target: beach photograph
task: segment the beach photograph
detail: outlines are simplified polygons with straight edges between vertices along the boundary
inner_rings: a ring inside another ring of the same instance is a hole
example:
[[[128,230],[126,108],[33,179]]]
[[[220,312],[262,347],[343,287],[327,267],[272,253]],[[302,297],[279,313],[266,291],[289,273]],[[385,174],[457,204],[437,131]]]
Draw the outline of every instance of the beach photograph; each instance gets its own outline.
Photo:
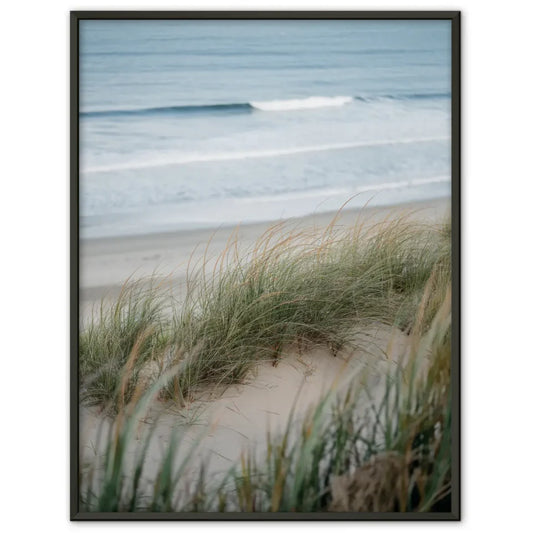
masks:
[[[452,72],[454,14],[410,19],[408,11],[403,18],[179,18],[77,17],[77,232],[78,260],[76,385],[77,455],[76,514],[83,519],[116,517],[254,519],[399,519],[421,514],[427,519],[458,519],[457,389],[454,385],[456,284],[452,237],[457,234],[454,155]]]

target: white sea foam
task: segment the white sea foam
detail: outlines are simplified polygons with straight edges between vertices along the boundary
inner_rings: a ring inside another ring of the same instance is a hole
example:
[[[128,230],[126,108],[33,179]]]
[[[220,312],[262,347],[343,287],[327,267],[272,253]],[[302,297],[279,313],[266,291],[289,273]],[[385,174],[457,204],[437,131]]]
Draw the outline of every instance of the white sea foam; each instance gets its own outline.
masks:
[[[448,181],[452,181],[451,180],[450,176],[436,176],[434,177],[417,179],[411,180],[410,185],[415,185],[413,186],[435,183],[439,183]]]
[[[256,204],[259,202],[267,203],[268,202],[279,202],[281,198],[284,201],[298,201],[306,199],[323,198],[350,195],[351,189],[347,187],[340,188],[321,189],[293,191],[285,193],[281,193],[268,195],[253,196],[235,199],[238,204]]]
[[[180,155],[163,157],[152,160],[147,159],[140,161],[129,161],[121,163],[82,168],[81,171],[85,173],[97,173],[124,170],[142,169],[207,162],[226,161],[274,157],[307,153],[322,152],[355,148],[432,142],[449,140],[449,137],[430,137],[428,138],[416,138],[364,141],[285,148],[280,148],[268,150],[256,150],[241,152],[184,153]]]
[[[275,203],[293,201],[300,201],[309,199],[320,198],[324,199],[337,197],[343,199],[369,192],[376,192],[422,186],[437,183],[445,183],[451,181],[451,177],[447,175],[441,175],[432,177],[407,180],[402,180],[359,186],[355,188],[345,187],[330,188],[324,189],[303,190],[279,193],[270,195],[252,196],[244,198],[231,199],[238,204],[251,204],[266,203],[270,202]]]
[[[297,201],[307,199],[336,197],[345,198],[368,192],[375,192],[421,186],[437,183],[451,182],[451,177],[447,175],[440,175],[431,177],[408,180],[401,180],[361,186],[356,187],[355,189],[347,187],[295,191],[270,195],[265,195],[236,199],[239,204],[256,204],[259,202],[279,202],[281,198],[284,201]]]
[[[281,111],[296,110],[311,109],[325,107],[340,107],[353,101],[353,97],[347,96],[324,97],[318,96],[313,96],[308,98],[265,101],[251,101],[250,104],[253,108],[263,111]]]
[[[357,187],[356,192],[358,193],[398,189],[409,187],[421,186],[434,183],[442,183],[451,181],[450,176],[437,176],[426,178],[388,182]]]

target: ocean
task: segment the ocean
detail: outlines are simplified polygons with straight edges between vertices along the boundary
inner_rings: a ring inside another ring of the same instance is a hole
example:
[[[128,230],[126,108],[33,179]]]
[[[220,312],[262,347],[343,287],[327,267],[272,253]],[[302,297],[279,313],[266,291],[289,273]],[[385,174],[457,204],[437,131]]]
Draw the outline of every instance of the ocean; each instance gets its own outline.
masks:
[[[451,30],[450,21],[228,21],[224,20],[172,21],[80,20],[80,230],[82,238],[141,234],[274,220],[336,210],[349,199],[348,206],[383,205],[450,196],[451,189]]]

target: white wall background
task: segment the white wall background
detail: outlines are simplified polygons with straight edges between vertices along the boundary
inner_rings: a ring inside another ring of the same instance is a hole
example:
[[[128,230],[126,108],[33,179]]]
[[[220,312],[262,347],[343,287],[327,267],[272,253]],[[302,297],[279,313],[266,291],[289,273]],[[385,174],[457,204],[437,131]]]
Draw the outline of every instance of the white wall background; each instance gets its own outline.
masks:
[[[467,531],[531,531],[526,517],[532,505],[531,421],[532,359],[532,212],[532,93],[533,11],[527,1],[465,1],[457,3],[389,1],[383,4],[351,1],[249,2],[232,0],[206,1],[113,2],[11,1],[3,4],[0,26],[1,81],[0,234],[0,352],[1,356],[0,481],[1,522],[3,531],[138,530],[179,528],[188,530],[219,529],[303,530],[328,528],[379,531],[391,529],[461,528]],[[463,522],[459,524],[340,523],[241,524],[166,523],[74,524],[68,522],[68,58],[68,10],[73,9],[150,9],[247,8],[251,5],[256,9],[461,9],[463,13],[463,321]]]

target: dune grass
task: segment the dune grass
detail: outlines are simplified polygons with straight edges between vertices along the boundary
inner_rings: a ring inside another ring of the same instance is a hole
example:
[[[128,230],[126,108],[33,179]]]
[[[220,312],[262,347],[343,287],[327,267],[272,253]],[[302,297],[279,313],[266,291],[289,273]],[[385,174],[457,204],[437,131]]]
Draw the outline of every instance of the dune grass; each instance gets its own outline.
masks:
[[[259,239],[253,249],[242,252],[236,238],[230,240],[224,252],[214,261],[207,261],[207,250],[199,265],[189,268],[185,299],[174,303],[169,292],[152,282],[126,283],[117,301],[110,307],[102,306],[80,335],[80,375],[82,380],[84,401],[107,406],[116,411],[120,402],[128,402],[143,376],[151,374],[148,384],[169,366],[181,363],[184,370],[160,391],[162,396],[182,403],[201,387],[224,383],[229,384],[241,381],[257,361],[270,360],[275,364],[287,347],[294,346],[301,350],[312,344],[326,344],[334,355],[345,345],[352,345],[357,330],[372,322],[397,325],[409,333],[417,322],[416,311],[428,283],[432,284],[423,321],[418,327],[425,330],[436,312],[444,281],[449,274],[450,248],[449,230],[445,227],[432,227],[413,223],[407,216],[373,225],[358,223],[351,227],[337,227],[335,218],[324,232],[289,230],[282,224],[273,227]],[[132,365],[130,381],[125,388],[119,386],[119,377],[127,364]],[[135,346],[135,360],[128,357]]]
[[[152,511],[341,512],[411,512],[451,511],[451,391],[450,378],[451,352],[451,301],[449,281],[436,290],[434,279],[429,279],[413,318],[413,332],[403,360],[384,379],[384,386],[369,389],[354,384],[343,391],[332,390],[299,422],[290,417],[283,435],[266,434],[267,452],[243,451],[240,463],[229,469],[222,480],[213,485],[206,480],[204,467],[200,466],[193,481],[185,474],[186,464],[194,450],[194,445],[176,465],[179,440],[174,437],[165,449],[154,482],[140,482],[151,432],[140,443],[135,441],[132,429],[165,380],[170,382],[181,369],[166,373],[139,399],[129,414],[122,408],[113,431],[108,437],[102,475],[97,475],[93,467],[82,475],[82,509],[88,511]],[[124,456],[129,445],[140,451],[134,462],[127,467]],[[442,294],[437,306],[432,299]]]
[[[311,410],[298,429],[294,430],[290,421],[284,434],[273,439],[268,435],[267,457],[243,454],[241,464],[234,474],[231,487],[224,490],[234,495],[233,505],[240,511],[257,512],[307,512],[320,511],[343,512],[406,512],[450,511],[451,471],[450,305],[450,293],[446,289],[444,298],[424,335],[412,337],[403,362],[387,379],[383,390],[368,390],[352,387],[338,397],[332,392]],[[422,302],[418,316],[433,312]]]
[[[451,393],[449,385],[449,303],[445,302],[424,340],[413,340],[403,369],[389,377],[384,392],[366,391],[352,388],[329,405],[331,398],[326,398],[310,413],[289,446],[291,427],[287,427],[285,434],[273,440],[269,438],[267,458],[243,456],[242,464],[233,479],[238,509],[242,511],[282,512],[287,511],[305,512],[322,511],[342,512],[351,511],[363,512],[450,511],[451,469]],[[430,352],[432,357],[429,367],[423,367],[424,355]]]
[[[160,361],[168,347],[171,339],[170,320],[166,312],[169,295],[167,291],[152,281],[147,284],[141,281],[125,283],[117,299],[109,306],[105,306],[103,301],[98,309],[94,309],[89,323],[82,328],[79,341],[79,369],[82,380],[81,395],[82,401],[89,404],[97,404],[115,412],[120,404],[129,402],[141,376],[142,369],[150,362]],[[127,383],[121,382],[125,371],[129,377]]]
[[[364,227],[336,228],[334,220],[323,234],[285,231],[281,225],[268,232],[244,255],[233,240],[215,263],[203,259],[198,267],[190,269],[184,302],[174,302],[169,292],[152,280],[126,284],[117,300],[109,308],[102,304],[80,335],[80,368],[83,401],[108,408],[116,414],[109,433],[102,435],[107,453],[80,472],[81,508],[86,511],[247,511],[251,512],[358,511],[450,511],[451,495],[451,369],[450,224],[434,227],[415,225],[406,218]],[[401,326],[410,341],[403,361],[384,380],[384,386],[369,390],[355,385],[342,392],[331,391],[317,406],[312,407],[303,421],[290,420],[284,435],[265,434],[266,456],[250,449],[216,484],[205,477],[206,464],[191,476],[185,473],[194,445],[183,455],[179,436],[175,434],[165,449],[154,480],[146,480],[143,473],[153,431],[138,441],[134,429],[154,398],[162,396],[182,402],[199,387],[240,381],[258,360],[276,361],[287,347],[303,350],[318,343],[328,346],[333,355],[346,344],[353,348],[357,331],[373,322]],[[133,459],[126,459],[131,448],[135,451]]]

